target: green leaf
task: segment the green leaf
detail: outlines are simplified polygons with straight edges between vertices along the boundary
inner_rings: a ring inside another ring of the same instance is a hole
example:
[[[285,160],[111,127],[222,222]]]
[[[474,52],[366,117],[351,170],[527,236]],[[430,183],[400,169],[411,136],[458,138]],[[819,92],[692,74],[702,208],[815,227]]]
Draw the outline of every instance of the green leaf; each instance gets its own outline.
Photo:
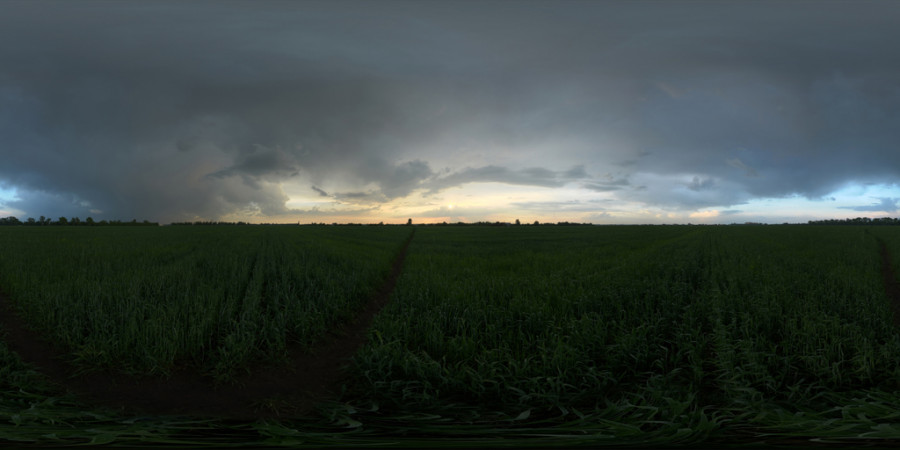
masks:
[[[92,440],[90,441],[89,445],[101,445],[108,444],[115,441],[117,436],[112,434],[105,433],[101,433],[94,436]]]
[[[524,411],[514,418],[512,421],[517,421],[524,420],[530,417],[531,411],[531,409],[529,409]]]

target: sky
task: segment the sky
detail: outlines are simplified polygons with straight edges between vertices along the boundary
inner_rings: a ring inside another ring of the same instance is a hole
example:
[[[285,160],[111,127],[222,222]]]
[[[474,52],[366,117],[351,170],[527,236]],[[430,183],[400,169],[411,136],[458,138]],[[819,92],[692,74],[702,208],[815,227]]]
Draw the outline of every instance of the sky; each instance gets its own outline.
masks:
[[[831,218],[899,216],[900,201],[900,1],[421,1],[65,2],[3,1],[0,17],[0,217],[68,217],[169,222],[213,220],[261,223],[406,223],[496,221],[622,223],[779,223]]]

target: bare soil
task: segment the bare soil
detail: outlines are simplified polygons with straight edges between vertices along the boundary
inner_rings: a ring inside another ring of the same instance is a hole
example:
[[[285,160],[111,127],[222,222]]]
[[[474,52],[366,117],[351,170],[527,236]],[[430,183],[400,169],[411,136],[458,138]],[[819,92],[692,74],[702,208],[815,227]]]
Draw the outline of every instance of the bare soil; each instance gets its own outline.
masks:
[[[891,302],[891,307],[893,314],[893,322],[895,326],[900,326],[900,283],[898,283],[892,264],[892,258],[886,245],[883,241],[879,240],[881,260],[882,260],[882,273],[883,283],[888,297]]]
[[[116,408],[131,413],[180,414],[239,419],[252,419],[264,417],[300,417],[311,413],[317,404],[335,396],[346,377],[345,368],[356,351],[365,343],[367,331],[376,315],[387,302],[399,276],[412,238],[412,233],[392,264],[391,272],[372,298],[362,307],[356,317],[331,331],[311,351],[304,351],[298,347],[289,349],[289,360],[287,364],[275,366],[258,366],[250,373],[233,384],[218,386],[194,368],[180,368],[166,378],[140,377],[104,372],[75,375],[76,369],[65,360],[66,353],[45,340],[40,334],[30,329],[13,308],[8,298],[0,292],[0,325],[5,332],[5,343],[25,361],[37,367],[42,373],[86,404]]]

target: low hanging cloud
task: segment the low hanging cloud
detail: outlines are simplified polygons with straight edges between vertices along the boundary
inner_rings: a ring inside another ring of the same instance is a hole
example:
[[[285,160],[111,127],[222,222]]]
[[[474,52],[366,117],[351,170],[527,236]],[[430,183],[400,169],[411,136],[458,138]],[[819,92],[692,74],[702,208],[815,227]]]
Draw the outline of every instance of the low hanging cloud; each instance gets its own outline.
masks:
[[[278,177],[289,177],[299,175],[299,166],[295,158],[279,148],[267,148],[261,145],[255,145],[240,154],[234,164],[226,168],[210,174],[211,177],[222,178],[233,176],[242,176],[254,179]]]
[[[687,188],[693,191],[701,191],[714,189],[716,185],[716,181],[712,178],[702,178],[698,176],[694,176],[690,182],[686,184]]]
[[[414,191],[422,188],[425,182],[434,175],[428,164],[421,160],[406,161],[395,164],[390,164],[385,160],[379,159],[370,159],[361,164],[355,166],[352,171],[355,184],[374,185],[371,189],[334,192],[333,197],[340,201],[359,204],[370,203],[382,203],[407,196]],[[320,195],[325,192],[320,189],[313,187]]]
[[[878,198],[879,202],[870,205],[860,206],[841,206],[838,208],[864,212],[874,212],[897,213],[900,209],[900,205],[898,205],[899,198],[888,198],[882,197]]]
[[[598,192],[610,192],[617,191],[628,188],[631,184],[626,177],[617,177],[611,174],[606,174],[605,176],[592,180],[588,183],[581,184],[583,188]]]
[[[635,173],[630,176],[636,187],[616,192],[616,198],[627,201],[640,203],[667,210],[698,211],[705,208],[745,204],[753,197],[742,188],[740,183],[732,179],[717,178],[704,175],[645,173]]]
[[[574,200],[566,201],[525,202],[514,202],[509,205],[521,210],[532,211],[549,211],[554,213],[565,212],[591,212],[596,213],[603,212],[605,208],[600,207],[598,203],[586,202]]]
[[[49,216],[54,220],[61,216],[69,217],[73,217],[77,216],[83,218],[95,216],[103,212],[92,207],[91,203],[71,194],[61,194],[38,191],[25,190],[18,193],[17,197],[6,202],[6,206],[13,209],[22,210],[32,209],[38,211],[45,211],[45,214],[37,214],[32,216],[36,218],[41,215]]]
[[[407,196],[413,191],[420,188],[425,181],[431,177],[433,173],[428,164],[421,160],[415,160],[402,163],[394,166],[389,169],[380,177],[379,183],[381,192],[386,198],[390,199]]]
[[[569,183],[581,180],[588,177],[583,165],[578,165],[566,171],[553,171],[545,168],[535,167],[515,170],[499,166],[492,165],[476,168],[468,167],[432,178],[426,184],[429,194],[433,194],[442,190],[471,183],[483,183],[494,182],[515,185],[546,187],[561,187]]]
[[[545,187],[560,187],[572,182],[583,180],[589,177],[583,165],[577,165],[568,170],[558,171],[538,167],[515,169],[493,165],[474,168],[468,167],[454,171],[448,169],[439,173],[434,172],[425,161],[415,160],[391,166],[381,162],[367,164],[364,169],[357,172],[360,180],[376,185],[375,189],[360,191],[337,192],[333,195],[337,200],[352,203],[381,203],[404,197],[420,189],[426,196],[433,195],[444,190],[472,183],[498,183],[514,185]],[[320,189],[313,188],[321,194]]]
[[[334,198],[338,201],[344,203],[358,205],[368,205],[384,203],[389,201],[389,198],[379,191],[361,191],[357,192],[343,192],[334,194]]]

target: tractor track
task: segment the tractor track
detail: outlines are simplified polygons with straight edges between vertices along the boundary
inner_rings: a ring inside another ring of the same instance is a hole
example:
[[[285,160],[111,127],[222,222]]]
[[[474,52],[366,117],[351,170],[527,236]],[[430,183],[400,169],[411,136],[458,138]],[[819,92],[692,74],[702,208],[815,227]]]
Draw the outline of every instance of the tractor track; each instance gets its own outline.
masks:
[[[235,419],[251,419],[282,416],[299,417],[311,413],[317,404],[334,397],[346,378],[346,367],[357,350],[365,343],[368,330],[375,316],[387,303],[400,275],[407,252],[414,235],[414,229],[391,264],[391,271],[373,296],[363,305],[355,317],[327,333],[312,349],[305,351],[297,344],[289,348],[287,364],[275,366],[257,365],[252,372],[227,385],[216,386],[195,368],[177,368],[167,378],[131,376],[109,372],[98,372],[76,375],[76,368],[66,361],[67,353],[47,342],[39,332],[32,331],[14,309],[9,298],[0,293],[0,330],[8,347],[19,355],[22,360],[38,368],[41,373],[86,404],[120,409],[130,413],[169,414],[207,416]]]

